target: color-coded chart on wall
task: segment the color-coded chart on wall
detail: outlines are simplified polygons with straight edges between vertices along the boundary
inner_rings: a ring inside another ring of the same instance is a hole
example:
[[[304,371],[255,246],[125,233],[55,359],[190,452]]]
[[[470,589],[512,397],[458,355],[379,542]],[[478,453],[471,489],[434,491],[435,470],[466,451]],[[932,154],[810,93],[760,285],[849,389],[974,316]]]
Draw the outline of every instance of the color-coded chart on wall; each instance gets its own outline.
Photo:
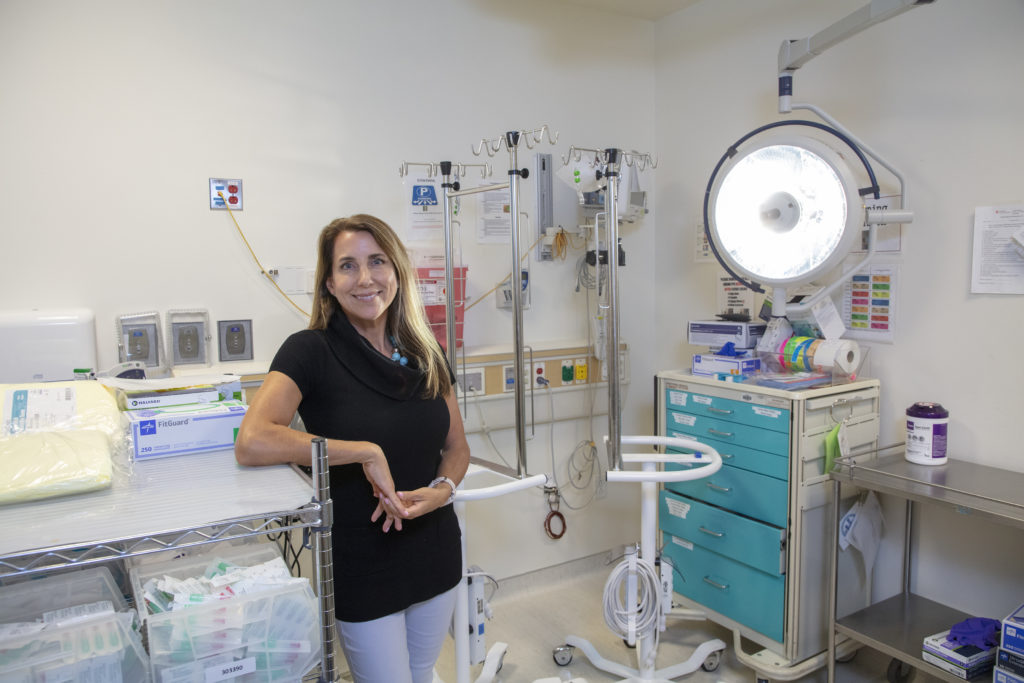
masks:
[[[897,268],[890,266],[878,266],[853,275],[844,287],[842,311],[844,322],[848,330],[847,337],[879,341],[893,341],[895,322],[895,300],[897,277]]]

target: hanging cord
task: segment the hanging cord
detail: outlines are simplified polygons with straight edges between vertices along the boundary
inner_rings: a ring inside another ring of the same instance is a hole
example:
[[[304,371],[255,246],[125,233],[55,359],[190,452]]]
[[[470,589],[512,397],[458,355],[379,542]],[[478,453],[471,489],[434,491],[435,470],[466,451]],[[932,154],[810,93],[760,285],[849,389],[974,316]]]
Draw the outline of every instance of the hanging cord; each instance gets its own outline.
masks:
[[[585,239],[581,245],[577,246],[574,242],[571,235],[563,228],[559,227],[558,231],[555,236],[553,243],[553,255],[563,261],[567,258],[568,248],[577,249],[585,248]]]
[[[657,568],[652,565],[637,558],[627,557],[613,569],[605,585],[603,597],[603,609],[605,622],[609,629],[624,639],[629,636],[630,615],[635,613],[634,631],[640,635],[649,629],[653,630],[655,642],[650,651],[650,656],[655,658],[659,639],[658,625],[661,609],[661,583]],[[626,587],[631,563],[635,563],[639,596],[627,595]],[[636,554],[636,549],[631,549],[630,554]],[[653,662],[648,662],[647,666],[653,666]]]
[[[225,203],[225,207],[246,247],[259,269],[261,274],[266,277],[279,293],[299,312],[308,319],[311,315],[303,309],[282,290],[275,280],[264,268],[251,247],[234,215],[234,213],[228,206],[225,198],[222,192],[218,191],[218,194]]]
[[[554,437],[555,411],[549,382],[544,382],[549,402],[550,425],[549,430],[549,451],[551,463],[553,487],[549,487],[570,510],[580,510],[590,504],[597,496],[603,472],[597,453],[597,447],[592,439],[579,442],[570,455],[566,465],[569,480],[568,485],[577,490],[582,491],[590,488],[591,484],[597,480],[593,492],[586,501],[578,505],[572,505],[561,491],[564,487],[559,484],[555,454]]]
[[[559,511],[560,503],[560,494],[557,486],[546,486],[542,489],[546,495],[549,508],[549,512],[544,521],[544,528],[547,535],[554,540],[560,539],[566,533],[566,521],[564,515]],[[552,524],[553,520],[557,520],[560,526],[559,530],[555,531]]]
[[[481,425],[481,430],[495,453],[505,466],[511,469],[515,469],[508,461],[501,452],[493,440],[490,429],[487,425],[481,408],[478,400],[475,400],[471,403],[476,407]]]
[[[595,288],[599,282],[603,288],[607,279],[607,273],[605,269],[597,270],[599,274],[595,276],[592,272],[598,268],[589,264],[586,259],[586,253],[582,254],[577,262],[577,280],[576,291],[579,292],[581,287],[589,290]]]

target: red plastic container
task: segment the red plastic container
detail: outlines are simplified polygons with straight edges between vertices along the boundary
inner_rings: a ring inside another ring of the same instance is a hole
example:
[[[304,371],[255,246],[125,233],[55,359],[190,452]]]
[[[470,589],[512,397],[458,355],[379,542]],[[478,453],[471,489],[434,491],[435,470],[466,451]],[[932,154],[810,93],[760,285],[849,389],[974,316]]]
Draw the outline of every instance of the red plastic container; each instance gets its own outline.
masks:
[[[417,284],[424,306],[427,319],[436,338],[445,350],[447,350],[446,308],[448,300],[448,295],[444,268],[422,268],[417,268]],[[467,266],[453,267],[453,290],[454,314],[456,326],[456,346],[461,347],[463,343],[463,334],[465,307],[465,285]]]

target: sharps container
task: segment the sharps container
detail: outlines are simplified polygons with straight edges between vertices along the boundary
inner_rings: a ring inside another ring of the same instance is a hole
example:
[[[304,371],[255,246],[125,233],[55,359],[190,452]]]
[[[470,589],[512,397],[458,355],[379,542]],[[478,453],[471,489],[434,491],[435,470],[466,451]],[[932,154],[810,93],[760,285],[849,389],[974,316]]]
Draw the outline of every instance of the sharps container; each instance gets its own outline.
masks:
[[[906,420],[907,430],[905,456],[908,461],[918,464],[929,465],[941,465],[947,463],[947,437],[949,412],[938,403],[926,402],[918,402],[906,409]]]

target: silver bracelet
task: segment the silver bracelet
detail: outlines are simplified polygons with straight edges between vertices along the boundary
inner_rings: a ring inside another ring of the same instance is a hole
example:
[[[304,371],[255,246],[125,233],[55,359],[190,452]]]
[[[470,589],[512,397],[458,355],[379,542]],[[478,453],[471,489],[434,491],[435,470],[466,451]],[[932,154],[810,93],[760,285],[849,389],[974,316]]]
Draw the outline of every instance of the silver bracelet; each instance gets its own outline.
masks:
[[[444,505],[452,503],[455,498],[457,486],[453,480],[445,476],[439,476],[430,482],[429,487],[432,488],[436,488],[438,484],[444,483],[451,488],[451,494],[445,502]]]

